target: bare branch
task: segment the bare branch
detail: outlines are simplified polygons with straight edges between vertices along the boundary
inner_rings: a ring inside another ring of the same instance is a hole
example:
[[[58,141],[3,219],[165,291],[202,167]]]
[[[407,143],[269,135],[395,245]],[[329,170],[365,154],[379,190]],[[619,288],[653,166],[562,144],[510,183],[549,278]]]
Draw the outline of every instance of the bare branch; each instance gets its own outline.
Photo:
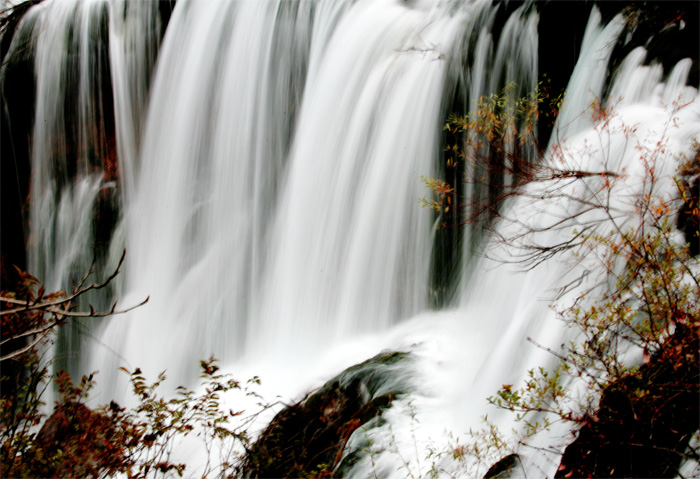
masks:
[[[117,309],[117,302],[115,302],[108,311],[97,311],[91,306],[89,312],[73,311],[73,301],[89,291],[102,289],[112,282],[118,274],[125,258],[126,250],[124,250],[117,266],[106,280],[84,286],[90,275],[94,273],[94,261],[87,272],[80,281],[72,294],[67,296],[62,293],[58,299],[53,299],[54,295],[50,295],[51,299],[42,301],[41,296],[34,300],[22,300],[12,297],[0,296],[0,302],[18,306],[0,311],[0,316],[5,316],[17,314],[35,313],[39,315],[37,319],[43,323],[46,319],[41,316],[47,314],[54,316],[45,323],[20,332],[0,341],[0,346],[6,345],[15,340],[34,337],[28,344],[0,358],[0,362],[15,358],[31,350],[40,342],[55,328],[60,325],[68,318],[98,318],[127,313],[146,304],[150,297],[135,305],[124,309]]]

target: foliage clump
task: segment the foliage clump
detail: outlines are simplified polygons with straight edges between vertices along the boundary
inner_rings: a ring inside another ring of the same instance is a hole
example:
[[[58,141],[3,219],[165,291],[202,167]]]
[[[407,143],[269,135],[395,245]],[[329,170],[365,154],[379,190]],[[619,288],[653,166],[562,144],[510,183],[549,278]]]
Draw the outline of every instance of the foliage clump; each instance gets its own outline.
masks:
[[[162,372],[151,382],[139,368],[132,371],[120,367],[129,377],[134,405],[124,408],[112,400],[108,405],[91,408],[88,401],[96,373],[84,376],[76,385],[64,371],[52,375],[41,353],[51,344],[53,332],[73,317],[93,317],[116,313],[116,305],[108,312],[74,310],[72,303],[88,290],[103,287],[116,276],[117,271],[104,283],[87,286],[88,273],[71,295],[61,292],[46,294],[37,279],[20,272],[21,281],[14,290],[2,293],[3,351],[8,344],[14,347],[2,357],[4,380],[12,381],[13,387],[4,389],[0,402],[0,477],[112,477],[116,475],[136,479],[161,476],[242,477],[326,477],[352,466],[357,457],[345,451],[350,435],[361,426],[376,417],[409,387],[397,372],[406,364],[407,353],[388,352],[348,369],[316,391],[297,403],[282,408],[256,440],[250,431],[255,419],[272,406],[254,391],[260,380],[254,377],[244,384],[221,372],[215,358],[200,361],[200,383],[196,391],[180,386],[168,397],[161,392],[166,375]],[[221,400],[235,391],[252,397],[260,409],[252,414],[225,408]],[[185,464],[178,460],[177,447],[200,446],[202,464]],[[47,417],[42,399],[53,382],[58,397],[51,414]],[[9,364],[20,365],[11,374]]]
[[[187,438],[197,438],[205,458],[196,473],[202,477],[231,477],[251,441],[248,430],[253,419],[269,406],[253,391],[260,379],[254,378],[244,384],[221,372],[214,357],[200,362],[200,384],[197,391],[178,386],[173,397],[166,397],[160,391],[166,373],[160,373],[155,381],[148,381],[140,369],[122,370],[128,375],[136,405],[127,409],[112,401],[107,405],[93,408],[87,406],[88,393],[94,386],[94,373],[83,377],[76,385],[64,371],[51,375],[49,362],[43,359],[56,330],[72,318],[96,317],[120,313],[114,306],[107,312],[94,311],[82,312],[74,310],[74,302],[87,291],[104,287],[117,275],[118,267],[104,283],[88,284],[89,271],[70,295],[64,292],[46,293],[40,282],[27,273],[19,272],[19,283],[13,291],[3,291],[0,296],[2,327],[2,359],[3,389],[0,398],[0,477],[111,477],[118,475],[134,479],[170,475],[183,476],[188,466],[173,459],[175,447]],[[261,410],[244,418],[244,411],[224,410],[222,397],[235,391],[256,398]],[[50,415],[46,417],[43,397],[53,382],[58,398]]]

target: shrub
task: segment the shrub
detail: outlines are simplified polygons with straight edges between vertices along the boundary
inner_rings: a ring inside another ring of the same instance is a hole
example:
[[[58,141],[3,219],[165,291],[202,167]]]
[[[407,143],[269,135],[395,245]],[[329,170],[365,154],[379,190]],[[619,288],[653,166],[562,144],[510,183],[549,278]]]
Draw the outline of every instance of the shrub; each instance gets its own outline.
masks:
[[[160,373],[155,381],[149,382],[139,368],[128,372],[136,405],[126,409],[113,401],[108,405],[90,409],[85,402],[94,384],[94,373],[84,377],[75,385],[70,376],[62,371],[52,376],[49,372],[50,361],[45,361],[43,355],[52,340],[52,333],[72,317],[97,317],[129,311],[116,309],[116,304],[107,312],[73,310],[73,302],[88,291],[106,286],[118,274],[119,266],[105,282],[88,285],[89,272],[71,294],[56,292],[48,294],[34,277],[19,271],[20,281],[14,291],[4,291],[0,294],[2,326],[2,364],[4,386],[0,400],[0,477],[111,477],[118,474],[131,478],[146,478],[168,473],[182,476],[187,466],[172,459],[175,445],[188,436],[198,437],[203,447],[204,463],[196,473],[204,477],[231,477],[242,456],[250,447],[248,428],[255,417],[269,407],[252,389],[260,382],[256,377],[243,384],[221,372],[214,357],[201,362],[200,386],[196,391],[180,386],[173,397],[167,398],[159,392],[166,373]],[[224,395],[235,391],[257,398],[259,412],[245,417],[243,411],[224,410],[221,402]],[[42,399],[52,380],[59,395],[51,415],[46,419]]]
[[[558,359],[555,369],[533,368],[523,386],[504,385],[488,402],[513,412],[524,427],[519,439],[509,445],[490,423],[481,431],[472,433],[472,443],[451,447],[455,457],[486,463],[530,443],[531,437],[559,421],[568,422],[579,436],[564,454],[558,475],[565,477],[668,477],[676,475],[682,459],[698,459],[700,451],[689,446],[699,424],[700,269],[690,245],[698,241],[699,205],[689,185],[697,185],[700,168],[700,149],[696,141],[693,158],[682,158],[675,174],[667,170],[669,132],[677,126],[677,114],[689,105],[675,103],[658,138],[638,138],[636,125],[625,125],[612,107],[604,108],[597,102],[592,105],[592,115],[599,137],[596,146],[605,151],[613,137],[625,139],[625,151],[614,153],[619,156],[634,148],[643,168],[639,175],[613,166],[618,160],[604,154],[597,171],[581,167],[580,156],[593,154],[591,144],[576,152],[562,139],[545,157],[537,145],[532,124],[539,116],[532,106],[544,107],[546,96],[532,95],[519,101],[507,100],[508,91],[482,100],[475,111],[466,117],[451,117],[446,128],[461,130],[466,142],[448,162],[464,164],[466,191],[490,191],[467,199],[456,198],[453,187],[439,179],[422,179],[437,198],[421,200],[440,214],[457,204],[460,224],[477,224],[492,230],[495,240],[508,245],[508,255],[495,258],[530,269],[553,257],[570,257],[575,265],[586,263],[559,293],[559,300],[553,307],[574,338],[559,350],[546,349]],[[541,213],[533,219],[520,217],[501,206],[508,201],[522,201]],[[536,156],[525,156],[519,146],[529,145]],[[626,185],[639,180],[641,187],[633,193]],[[502,160],[493,162],[490,156],[495,153]],[[675,195],[669,193],[668,185],[675,187]],[[685,239],[678,227],[684,225]]]

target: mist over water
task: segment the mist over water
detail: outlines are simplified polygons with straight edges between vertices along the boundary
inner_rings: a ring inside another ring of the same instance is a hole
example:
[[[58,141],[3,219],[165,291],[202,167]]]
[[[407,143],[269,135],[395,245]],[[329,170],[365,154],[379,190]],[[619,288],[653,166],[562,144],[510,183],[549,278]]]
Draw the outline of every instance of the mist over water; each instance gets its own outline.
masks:
[[[586,270],[592,285],[600,271],[562,255],[528,271],[483,256],[512,260],[519,247],[484,238],[476,253],[468,227],[453,247],[462,249],[450,296],[436,301],[435,275],[442,274],[435,255],[438,217],[417,202],[429,193],[419,178],[442,174],[443,122],[459,97],[463,108],[475,107],[477,99],[515,82],[520,95],[538,87],[538,15],[534,8],[515,9],[504,25],[496,25],[497,6],[482,1],[177,1],[161,42],[165,20],[156,2],[46,0],[24,17],[12,49],[22,49],[21,32],[33,37],[37,116],[32,134],[28,269],[51,289],[66,288],[89,267],[95,242],[101,247],[100,264],[109,271],[126,247],[128,258],[111,294],[125,307],[151,297],[147,305],[133,312],[75,329],[59,342],[56,351],[77,374],[97,370],[101,401],[127,396],[126,375],[117,373],[118,366],[139,367],[150,375],[166,369],[172,385],[192,383],[200,360],[215,355],[236,377],[261,376],[264,393],[296,399],[347,367],[387,349],[412,352],[416,359],[411,374],[416,392],[387,411],[388,424],[371,433],[378,442],[390,432],[415,473],[425,473],[424,446],[478,427],[485,414],[509,431],[512,417],[488,408],[485,400],[503,384],[518,384],[529,368],[551,364],[554,358],[525,339],[556,349],[568,335],[549,306],[558,288]],[[593,9],[549,148],[565,138],[575,167],[582,170],[625,169],[630,173],[619,198],[641,188],[639,155],[629,140],[614,129],[601,130],[589,119],[592,100],[609,98],[618,108],[617,126],[636,125],[639,142],[669,137],[664,168],[674,172],[679,154],[689,151],[700,127],[700,110],[696,88],[685,86],[692,61],[684,59],[665,77],[660,66],[644,66],[645,50],[633,50],[610,80],[608,73],[613,47],[624,26],[621,15],[605,25]],[[504,204],[505,216],[539,227],[575,206],[564,204],[544,205],[517,198]],[[372,470],[398,476],[396,453],[389,451],[357,464],[352,475],[368,478]],[[557,467],[554,457],[524,451],[532,469],[551,476]],[[114,204],[114,223],[105,242],[95,212]],[[560,446],[571,440],[568,429],[554,428],[541,444]],[[565,225],[538,238],[545,245],[571,233]],[[675,101],[692,104],[676,113],[678,127],[666,131]],[[518,225],[502,221],[503,232]]]

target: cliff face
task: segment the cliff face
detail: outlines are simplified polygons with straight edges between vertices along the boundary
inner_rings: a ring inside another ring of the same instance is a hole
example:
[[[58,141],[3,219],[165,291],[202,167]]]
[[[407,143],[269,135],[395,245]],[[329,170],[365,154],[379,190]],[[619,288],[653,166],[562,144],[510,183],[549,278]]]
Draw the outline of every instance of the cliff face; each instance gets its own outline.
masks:
[[[26,266],[26,253],[27,227],[25,206],[29,188],[31,131],[34,123],[35,107],[35,82],[33,70],[33,45],[30,38],[15,38],[18,23],[30,8],[42,0],[24,2],[0,21],[0,30],[1,34],[0,51],[2,62],[0,81],[3,109],[0,119],[0,148],[2,161],[0,161],[0,199],[2,208],[0,236],[1,266],[1,282],[6,285],[15,284],[18,279],[14,273],[13,264],[24,270]],[[12,40],[24,43],[26,47],[8,56],[8,54]]]

